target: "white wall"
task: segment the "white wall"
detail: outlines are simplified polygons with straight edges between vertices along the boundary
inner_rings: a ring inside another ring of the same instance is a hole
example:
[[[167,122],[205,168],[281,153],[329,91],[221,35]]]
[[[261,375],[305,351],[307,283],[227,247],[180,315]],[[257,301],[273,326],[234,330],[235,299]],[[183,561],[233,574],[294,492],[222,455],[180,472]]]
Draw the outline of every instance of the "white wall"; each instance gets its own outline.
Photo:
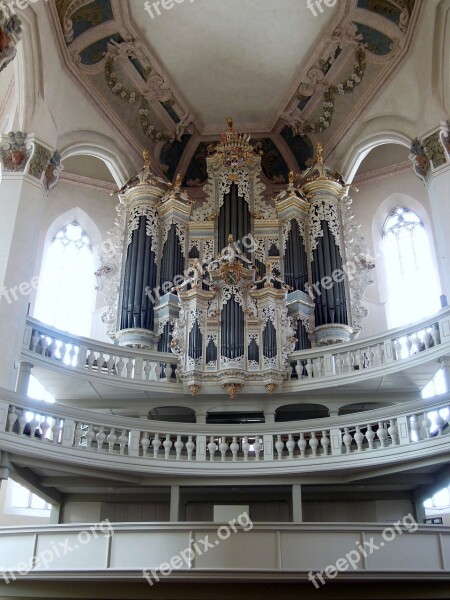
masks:
[[[388,300],[382,251],[382,230],[385,220],[391,211],[400,205],[410,208],[416,212],[422,219],[430,238],[432,255],[435,261],[436,252],[434,240],[434,233],[427,190],[424,185],[413,172],[411,167],[411,171],[396,173],[386,177],[356,182],[359,192],[352,191],[353,202],[352,206],[356,219],[361,225],[361,230],[376,261],[376,268],[371,272],[375,283],[367,291],[365,295],[369,316],[363,322],[360,337],[368,337],[386,331],[387,327],[385,304]]]
[[[107,235],[107,231],[111,229],[116,215],[115,207],[117,201],[115,197],[110,197],[108,192],[94,190],[61,182],[49,195],[43,220],[36,256],[34,275],[40,275],[42,262],[54,235],[65,225],[73,220],[77,220],[87,232],[94,247],[100,245]],[[91,337],[102,341],[110,342],[105,333],[105,328],[101,321],[101,316],[104,311],[104,300],[101,294],[97,294],[97,300],[93,315]],[[32,315],[35,307],[36,296],[30,298]]]

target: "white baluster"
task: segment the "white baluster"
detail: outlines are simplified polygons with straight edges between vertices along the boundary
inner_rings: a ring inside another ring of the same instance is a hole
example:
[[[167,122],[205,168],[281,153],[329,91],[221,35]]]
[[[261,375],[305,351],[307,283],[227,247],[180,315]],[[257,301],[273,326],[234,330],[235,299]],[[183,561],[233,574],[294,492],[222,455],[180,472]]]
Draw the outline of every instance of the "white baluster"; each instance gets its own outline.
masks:
[[[156,433],[154,438],[151,443],[153,450],[153,457],[154,459],[158,458],[159,449],[161,445],[161,441],[158,433]]]
[[[148,381],[150,380],[150,377],[152,369],[150,361],[147,359],[146,358],[144,366],[145,380]]]
[[[56,340],[54,339],[53,339],[48,347],[48,355],[49,357],[54,359],[56,358],[57,344]]]
[[[116,364],[116,371],[118,376],[120,377],[124,376],[122,375],[125,365],[125,364],[122,357],[119,357],[119,361]]]
[[[384,358],[384,350],[381,344],[377,344],[374,349],[373,354],[374,358],[373,359],[373,365],[376,366],[380,366],[383,364]]]
[[[354,361],[353,353],[349,351],[345,354],[344,361],[344,372],[348,373],[353,371],[353,367]]]
[[[77,352],[77,348],[76,346],[72,344],[70,350],[68,354],[68,357],[69,365],[73,367],[76,366],[77,362],[76,358]]]
[[[94,425],[90,424],[87,431],[85,435],[87,449],[91,449],[93,441],[95,437],[95,433],[93,430],[93,426]]]
[[[309,379],[313,378],[313,366],[312,361],[311,359],[307,359],[306,369],[307,375]]]
[[[335,358],[335,364],[336,374],[341,374],[343,371],[344,360],[340,354],[337,354]]]
[[[433,337],[434,346],[440,345],[441,344],[441,340],[440,336],[439,327],[437,323],[433,324],[431,331],[432,339]]]
[[[24,411],[23,410],[19,418],[19,433],[21,436],[24,432],[24,429],[27,424],[28,421],[26,416],[26,412]]]
[[[44,356],[48,355],[47,354],[47,350],[49,343],[49,341],[46,336],[42,336],[44,337],[41,337],[40,346],[41,344],[41,350],[40,354]]]
[[[155,363],[154,366],[155,379],[156,381],[160,381],[161,379],[161,374],[162,370],[160,364],[161,363]]]
[[[181,435],[177,435],[177,439],[175,443],[174,444],[176,452],[176,460],[180,460],[181,454],[184,447],[184,444],[181,438]]]
[[[210,461],[213,461],[214,459],[215,452],[217,451],[218,447],[214,440],[213,436],[210,436],[210,441],[207,446],[209,453],[210,457]]]
[[[311,436],[309,441],[309,445],[312,451],[312,456],[315,457],[317,456],[317,451],[319,443],[319,441],[316,437],[316,433],[313,431],[312,433],[311,431]]]
[[[360,348],[356,351],[355,356],[355,363],[358,368],[359,371],[362,371],[364,367],[364,356],[361,348]]]
[[[369,447],[369,451],[374,449],[374,444],[375,434],[372,429],[372,425],[368,423],[367,427],[366,438],[368,442]]]
[[[223,463],[226,459],[226,454],[229,448],[228,444],[226,441],[225,437],[222,437],[220,442],[219,445],[219,450],[221,454],[221,460]]]
[[[76,447],[80,447],[82,443],[83,431],[82,425],[78,422],[76,426],[74,434],[75,444]]]
[[[306,452],[307,442],[304,437],[304,433],[300,433],[299,439],[297,443],[300,451],[301,457],[301,458],[305,458]]]
[[[54,425],[52,427],[52,441],[54,444],[58,444],[60,442],[59,437],[60,439],[60,434],[62,430],[62,420],[56,417]]]
[[[30,348],[31,352],[36,352],[36,351],[40,338],[38,333],[37,330],[33,330],[32,336],[30,342]]]
[[[12,433],[15,422],[17,421],[18,415],[17,415],[15,406],[11,406],[8,414],[7,423],[7,431]]]
[[[50,425],[45,417],[44,416],[44,420],[40,423],[40,428],[42,432],[42,439],[47,440],[47,438],[48,430],[50,429]]]
[[[360,426],[356,426],[356,430],[354,435],[354,439],[357,445],[357,449],[359,452],[362,451],[363,447],[364,435],[361,431],[361,430]]]
[[[351,448],[352,438],[351,434],[349,432],[349,428],[345,428],[344,431],[343,438],[343,442],[346,448],[346,452],[349,453],[351,452]]]
[[[277,452],[278,460],[280,460],[282,459],[282,455],[284,448],[284,444],[282,440],[281,441],[281,436],[279,433],[277,436],[277,440],[275,444],[275,447]]]
[[[414,441],[420,441],[420,424],[418,420],[417,415],[412,415],[410,418],[410,426],[411,430],[413,433]]]
[[[93,351],[90,351],[90,352],[87,358],[88,370],[91,371],[92,371],[95,360],[95,355]]]
[[[399,445],[399,435],[398,428],[394,419],[390,419],[390,424],[388,428],[388,433],[392,441],[393,445]]]
[[[100,426],[98,433],[96,434],[97,446],[97,451],[100,452],[103,450],[103,444],[106,438],[106,434],[104,432],[104,427]]]
[[[106,361],[107,372],[110,377],[111,375],[115,365],[115,360],[114,355],[111,354],[107,362]]]
[[[323,449],[323,453],[326,457],[328,454],[330,444],[330,440],[328,436],[328,432],[325,430],[323,430],[322,433],[321,441],[321,445]]]
[[[247,462],[250,448],[250,444],[248,441],[248,436],[244,436],[242,444],[242,450],[244,454],[244,462]]]
[[[253,448],[255,453],[255,460],[259,461],[260,459],[260,454],[262,447],[259,436],[255,436],[255,440],[253,444]]]
[[[118,439],[119,445],[120,450],[119,451],[120,455],[125,455],[125,451],[128,440],[128,438],[127,433],[125,429],[122,429],[121,434]]]
[[[143,452],[143,456],[146,457],[147,455],[148,449],[150,445],[150,441],[148,432],[144,432],[143,436],[140,443]]]
[[[399,339],[397,337],[393,342],[394,349],[395,355],[395,359],[397,360],[401,360],[402,358],[402,344],[401,344]]]
[[[381,445],[381,448],[385,448],[387,445],[387,438],[388,434],[384,426],[383,422],[380,421],[378,424],[377,436],[380,441]]]
[[[424,417],[422,421],[422,426],[426,433],[426,437],[427,439],[431,438],[431,429],[432,423],[430,419],[428,417],[427,413],[424,413]]]
[[[239,444],[237,441],[237,436],[234,436],[231,444],[230,445],[230,449],[232,453],[232,461],[237,461],[237,457],[239,449]]]
[[[109,452],[112,453],[114,452],[114,447],[117,441],[118,437],[115,432],[115,427],[110,430],[109,436],[108,434],[107,439],[109,447]]]
[[[442,432],[445,425],[445,421],[443,417],[441,415],[439,411],[438,412],[435,421],[436,425],[438,429],[438,436],[442,435]]]
[[[296,445],[296,443],[293,438],[293,434],[288,434],[288,440],[286,443],[286,447],[289,453],[289,459],[294,459],[294,452]]]
[[[165,452],[165,460],[168,460],[169,458],[171,449],[173,445],[172,441],[170,439],[170,435],[168,434],[166,434],[165,439],[163,443],[164,448]]]
[[[186,442],[187,460],[190,461],[192,460],[193,453],[195,449],[195,442],[194,444],[192,437],[194,436],[188,436],[188,441]]]
[[[134,361],[132,357],[130,357],[127,362],[126,364],[126,368],[127,378],[131,380],[132,376]]]

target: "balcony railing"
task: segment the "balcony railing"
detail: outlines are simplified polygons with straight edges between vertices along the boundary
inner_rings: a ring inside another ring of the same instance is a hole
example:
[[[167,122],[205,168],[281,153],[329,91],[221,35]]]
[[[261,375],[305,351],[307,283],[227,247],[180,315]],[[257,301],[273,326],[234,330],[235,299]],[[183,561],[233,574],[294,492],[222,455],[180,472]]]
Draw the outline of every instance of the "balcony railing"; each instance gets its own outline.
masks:
[[[423,400],[351,415],[304,422],[249,425],[212,425],[172,423],[134,419],[24,400],[12,393],[4,391],[0,396],[0,449],[64,460],[85,462],[101,464],[129,465],[129,468],[172,469],[189,473],[201,467],[216,474],[227,473],[239,463],[244,472],[260,472],[268,467],[271,472],[290,471],[294,472],[320,468],[347,468],[376,460],[397,462],[410,459],[414,453],[429,456],[433,453],[449,452],[450,444],[449,412],[450,394],[431,401]]]
[[[418,526],[410,515],[401,515],[395,525],[315,523],[311,524],[254,524],[243,514],[226,524],[216,525],[208,523],[160,524],[131,524],[103,522],[90,525],[71,525],[0,528],[0,553],[1,575],[7,583],[23,580],[77,580],[97,577],[103,581],[146,580],[156,594],[155,586],[165,579],[219,581],[229,580],[230,576],[250,581],[290,578],[298,583],[310,581],[312,592],[329,582],[331,578],[365,580],[369,577],[388,580],[448,580],[450,576],[450,527]]]
[[[450,352],[450,307],[436,315],[413,325],[389,331],[384,334],[351,343],[295,352],[290,356],[291,374],[282,387],[286,391],[304,390],[348,383],[357,379],[366,379],[387,373],[398,372],[411,366],[439,358]],[[47,326],[32,318],[28,318],[25,333],[22,359],[34,364],[64,371],[78,376],[89,377],[116,385],[136,385],[146,388],[151,381],[152,389],[161,389],[158,384],[172,385],[174,389],[181,390],[183,386],[178,382],[176,360],[173,354],[169,354],[124,348],[70,335]],[[246,386],[243,392],[250,391],[251,386]]]

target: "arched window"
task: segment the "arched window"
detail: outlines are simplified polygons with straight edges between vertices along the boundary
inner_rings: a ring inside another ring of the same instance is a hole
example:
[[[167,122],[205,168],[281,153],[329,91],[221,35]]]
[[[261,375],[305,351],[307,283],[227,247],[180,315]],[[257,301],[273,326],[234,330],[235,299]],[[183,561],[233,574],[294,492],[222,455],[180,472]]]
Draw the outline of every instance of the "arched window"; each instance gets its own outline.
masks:
[[[93,252],[91,242],[86,232],[78,222],[74,221],[63,227],[54,237],[49,248],[42,268],[36,305],[35,317],[47,324],[71,333],[75,335],[90,336],[92,315],[96,298],[94,272],[95,268]]]
[[[387,291],[388,295],[387,314],[389,327],[397,327],[426,317],[440,310],[440,288],[437,280],[436,271],[431,255],[430,247],[426,230],[419,216],[414,212],[406,208],[398,207],[386,219],[383,229],[383,250],[385,266],[387,277]]]

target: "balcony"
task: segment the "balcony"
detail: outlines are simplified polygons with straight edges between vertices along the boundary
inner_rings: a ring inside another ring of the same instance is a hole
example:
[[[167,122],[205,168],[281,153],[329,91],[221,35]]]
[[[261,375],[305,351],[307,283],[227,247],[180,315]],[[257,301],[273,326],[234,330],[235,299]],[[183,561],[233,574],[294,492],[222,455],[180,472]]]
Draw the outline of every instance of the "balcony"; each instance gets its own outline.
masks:
[[[78,464],[104,470],[165,475],[237,477],[307,473],[314,477],[340,472],[344,475],[363,470],[401,465],[413,465],[425,459],[431,464],[440,462],[450,449],[449,409],[450,395],[444,395],[431,400],[422,400],[352,415],[302,422],[243,425],[208,425],[161,422],[106,415],[96,412],[26,400],[11,392],[3,391],[0,395],[0,449],[25,460],[34,459],[66,464]]]
[[[307,583],[312,591],[321,586],[320,575],[326,584],[336,577],[340,580],[376,579],[392,581],[397,579],[414,581],[445,580],[450,579],[450,528],[418,525],[405,516],[395,524],[385,525],[355,524],[259,525],[243,520],[221,525],[203,524],[125,524],[104,522],[92,525],[1,528],[0,533],[0,559],[3,580],[16,584],[25,580],[31,584],[44,580],[72,581],[93,580],[112,581],[147,581],[155,593],[164,580],[225,582],[231,578],[235,581],[287,580]],[[310,574],[321,572],[313,584]],[[70,590],[61,588],[58,594],[71,594]]]
[[[299,392],[323,393],[337,390],[342,393],[380,394],[417,394],[438,370],[438,360],[450,353],[450,307],[436,315],[413,325],[389,331],[385,334],[346,344],[342,344],[293,353],[290,357],[291,373],[284,383],[278,397],[297,396]],[[177,379],[177,367],[174,355],[155,352],[133,350],[70,335],[28,318],[25,333],[21,361],[33,365],[37,377],[54,396],[69,403],[73,401],[105,400],[102,406],[111,408],[107,401],[122,396],[144,400],[159,398],[184,398],[191,395]],[[225,393],[217,385],[203,384],[197,400]],[[244,387],[240,395],[249,397],[266,393],[263,386],[249,384]],[[74,388],[74,378],[76,378],[76,396],[69,390]]]

